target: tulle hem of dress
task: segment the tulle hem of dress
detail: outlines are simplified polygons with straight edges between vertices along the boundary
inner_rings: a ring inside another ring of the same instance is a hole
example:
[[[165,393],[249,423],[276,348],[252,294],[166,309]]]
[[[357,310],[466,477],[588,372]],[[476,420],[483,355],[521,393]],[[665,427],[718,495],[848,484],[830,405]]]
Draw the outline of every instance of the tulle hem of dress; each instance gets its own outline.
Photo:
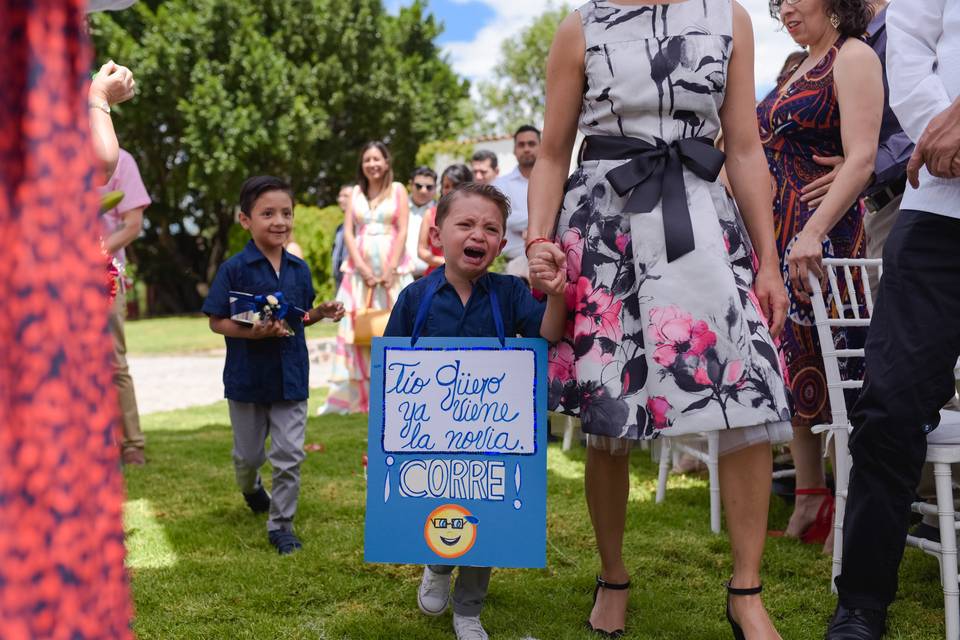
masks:
[[[789,442],[793,436],[793,429],[790,421],[781,421],[745,427],[719,430],[719,453],[720,457],[760,444],[777,445]],[[614,455],[627,455],[641,440],[624,437],[614,437],[590,434],[585,434],[588,447]],[[704,439],[705,435],[694,434],[671,437],[675,441]]]

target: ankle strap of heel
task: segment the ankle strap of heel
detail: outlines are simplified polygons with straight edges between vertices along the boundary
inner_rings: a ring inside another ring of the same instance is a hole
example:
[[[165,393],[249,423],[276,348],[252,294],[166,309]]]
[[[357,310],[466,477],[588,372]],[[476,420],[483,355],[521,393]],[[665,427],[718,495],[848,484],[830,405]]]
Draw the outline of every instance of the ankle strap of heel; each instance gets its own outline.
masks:
[[[760,594],[763,590],[763,585],[751,588],[736,588],[731,586],[731,581],[727,581],[726,587],[729,594],[733,596],[748,596]]]
[[[612,583],[607,581],[603,579],[598,575],[596,578],[596,583],[599,588],[607,589],[612,590],[625,590],[630,588],[630,581],[623,583]]]

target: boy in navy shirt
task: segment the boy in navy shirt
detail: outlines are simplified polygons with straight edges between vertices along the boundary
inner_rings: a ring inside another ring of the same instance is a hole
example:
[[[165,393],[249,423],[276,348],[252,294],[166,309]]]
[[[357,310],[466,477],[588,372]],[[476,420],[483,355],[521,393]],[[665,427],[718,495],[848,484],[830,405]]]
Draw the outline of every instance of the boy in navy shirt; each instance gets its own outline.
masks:
[[[435,226],[429,230],[432,243],[443,250],[445,265],[404,289],[397,300],[385,332],[386,336],[410,336],[420,305],[429,292],[435,290],[421,335],[425,337],[495,337],[497,333],[491,305],[491,298],[499,303],[506,336],[543,337],[552,342],[561,339],[566,321],[564,294],[566,273],[558,269],[551,281],[536,280],[534,284],[549,295],[547,305],[535,300],[526,284],[517,277],[488,273],[488,268],[504,247],[506,223],[510,206],[507,198],[496,187],[475,183],[466,183],[442,197],[437,207]],[[488,637],[479,620],[491,573],[490,567],[463,567],[459,571],[453,595],[453,624],[458,640],[484,640]],[[450,596],[450,579],[454,566],[426,566],[418,593],[418,606],[424,614],[438,616],[445,612]]]
[[[284,556],[302,547],[292,528],[297,504],[307,411],[309,361],[303,328],[325,317],[338,321],[345,313],[340,303],[328,302],[311,309],[315,296],[308,264],[284,250],[292,232],[294,211],[292,191],[286,183],[269,175],[249,178],[242,186],[239,221],[252,237],[244,249],[221,265],[203,307],[212,331],[225,336],[227,351],[223,378],[234,438],[233,458],[237,482],[250,509],[255,513],[269,512],[267,527],[269,542]],[[232,320],[230,292],[272,296],[276,301],[291,305],[284,319],[257,320],[251,325]],[[268,457],[273,468],[272,497],[264,488],[258,471]],[[269,455],[265,453],[266,436],[272,437]],[[292,308],[310,309],[305,315]]]

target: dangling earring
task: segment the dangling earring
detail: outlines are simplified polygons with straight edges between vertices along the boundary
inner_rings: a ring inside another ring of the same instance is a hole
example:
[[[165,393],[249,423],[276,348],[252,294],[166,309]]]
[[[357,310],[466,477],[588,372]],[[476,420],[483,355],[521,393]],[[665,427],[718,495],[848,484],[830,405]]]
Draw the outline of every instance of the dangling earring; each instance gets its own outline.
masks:
[[[839,17],[835,12],[830,15],[829,21],[831,25],[834,29],[839,30],[840,25],[841,21]]]

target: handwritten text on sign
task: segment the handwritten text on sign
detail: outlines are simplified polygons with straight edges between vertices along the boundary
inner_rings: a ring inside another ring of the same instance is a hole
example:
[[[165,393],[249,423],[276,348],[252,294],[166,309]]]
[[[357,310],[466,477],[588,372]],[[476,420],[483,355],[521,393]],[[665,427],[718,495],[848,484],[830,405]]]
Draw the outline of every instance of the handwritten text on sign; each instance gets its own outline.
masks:
[[[384,355],[385,386],[384,393],[383,450],[392,453],[455,453],[533,455],[535,451],[535,395],[530,383],[535,377],[535,355],[530,350],[474,350],[468,349],[414,350],[387,348]],[[445,471],[460,477],[465,487],[476,481],[481,469],[468,468]],[[502,478],[502,471],[484,468],[489,486],[489,472]]]

